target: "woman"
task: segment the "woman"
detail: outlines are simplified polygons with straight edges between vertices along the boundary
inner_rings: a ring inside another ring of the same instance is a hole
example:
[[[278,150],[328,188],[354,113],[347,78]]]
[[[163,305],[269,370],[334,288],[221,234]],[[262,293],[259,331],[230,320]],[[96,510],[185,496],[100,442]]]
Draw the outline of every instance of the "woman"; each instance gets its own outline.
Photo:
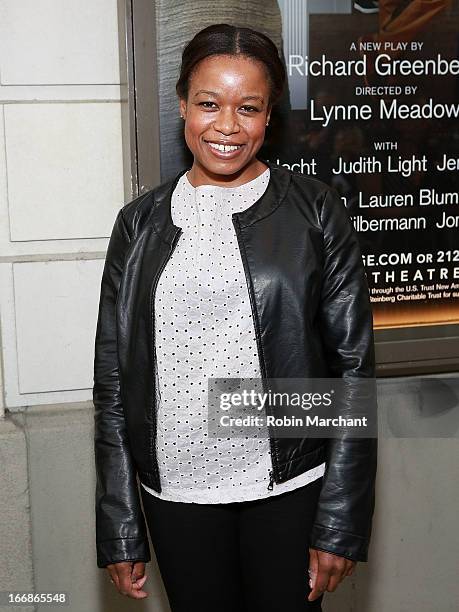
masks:
[[[341,580],[352,573],[357,560],[366,561],[372,521],[376,467],[376,439],[284,437],[270,427],[266,439],[242,437],[210,439],[207,430],[206,379],[216,377],[270,378],[374,377],[374,352],[371,307],[356,234],[341,200],[326,185],[258,158],[273,105],[283,92],[285,70],[272,41],[257,31],[220,24],[201,30],[184,49],[177,88],[187,144],[193,155],[193,165],[173,179],[121,208],[112,231],[103,272],[94,364],[97,566],[106,567],[120,594],[144,599],[145,563],[150,560],[147,524],[172,611],[320,610],[324,591],[334,591]]]

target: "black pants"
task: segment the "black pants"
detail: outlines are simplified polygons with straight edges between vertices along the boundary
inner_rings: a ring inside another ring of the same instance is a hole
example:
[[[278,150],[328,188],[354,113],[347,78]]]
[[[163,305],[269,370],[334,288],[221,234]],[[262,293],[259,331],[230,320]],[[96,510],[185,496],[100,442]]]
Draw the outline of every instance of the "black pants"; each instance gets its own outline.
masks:
[[[323,476],[305,486],[267,499],[221,504],[197,504],[166,501],[159,499],[140,487],[145,515],[151,539],[170,604],[172,612],[303,612],[308,610],[320,612],[323,594],[313,602],[308,602],[307,597],[310,592],[308,571],[309,565],[309,537],[315,514]]]

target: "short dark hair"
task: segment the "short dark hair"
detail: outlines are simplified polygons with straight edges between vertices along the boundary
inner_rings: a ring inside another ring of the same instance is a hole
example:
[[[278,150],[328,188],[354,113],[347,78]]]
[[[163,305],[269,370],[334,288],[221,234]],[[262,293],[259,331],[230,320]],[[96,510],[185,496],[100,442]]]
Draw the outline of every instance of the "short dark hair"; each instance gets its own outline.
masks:
[[[198,32],[186,45],[182,53],[182,59],[179,78],[176,84],[176,91],[179,97],[186,100],[188,97],[189,81],[198,63],[209,56],[222,55],[244,56],[255,61],[261,62],[264,66],[270,83],[270,95],[269,104],[273,105],[281,98],[286,79],[286,73],[284,65],[280,58],[277,47],[269,37],[258,31],[244,27],[239,27],[223,23],[209,26]]]

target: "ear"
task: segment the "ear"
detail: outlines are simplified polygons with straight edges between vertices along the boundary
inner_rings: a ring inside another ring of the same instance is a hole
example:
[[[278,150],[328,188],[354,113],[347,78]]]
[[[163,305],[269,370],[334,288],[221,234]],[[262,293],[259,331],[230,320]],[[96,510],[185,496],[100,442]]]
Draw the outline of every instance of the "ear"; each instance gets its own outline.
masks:
[[[184,118],[186,118],[186,115],[187,105],[185,100],[181,98],[179,102],[179,107],[180,115]]]

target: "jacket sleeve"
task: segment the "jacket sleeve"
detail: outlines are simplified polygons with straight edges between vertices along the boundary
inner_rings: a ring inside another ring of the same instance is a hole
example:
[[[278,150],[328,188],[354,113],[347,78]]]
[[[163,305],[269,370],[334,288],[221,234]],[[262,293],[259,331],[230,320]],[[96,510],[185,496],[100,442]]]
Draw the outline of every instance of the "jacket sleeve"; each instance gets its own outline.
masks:
[[[135,468],[129,446],[121,398],[117,351],[116,302],[125,257],[130,243],[130,239],[121,209],[114,224],[108,246],[101,282],[99,309],[95,341],[93,400],[95,411],[94,416],[95,428],[94,439],[96,474],[95,502],[97,566],[102,568],[109,564],[124,561],[151,561],[144,517],[141,508]]]
[[[348,211],[335,191],[331,189],[326,192],[321,209],[321,220],[324,244],[324,266],[318,319],[322,341],[328,366],[332,377],[347,379],[351,385],[350,377],[372,378],[364,384],[374,389],[363,409],[370,411],[370,418],[376,414],[376,393],[373,321],[369,292],[356,231],[352,224]],[[377,462],[377,438],[349,438],[344,435],[339,438],[327,438],[326,467],[314,525],[311,534],[310,547],[322,550],[357,561],[367,561],[375,501],[375,485]],[[349,413],[353,408],[347,394],[344,403],[349,400]]]

